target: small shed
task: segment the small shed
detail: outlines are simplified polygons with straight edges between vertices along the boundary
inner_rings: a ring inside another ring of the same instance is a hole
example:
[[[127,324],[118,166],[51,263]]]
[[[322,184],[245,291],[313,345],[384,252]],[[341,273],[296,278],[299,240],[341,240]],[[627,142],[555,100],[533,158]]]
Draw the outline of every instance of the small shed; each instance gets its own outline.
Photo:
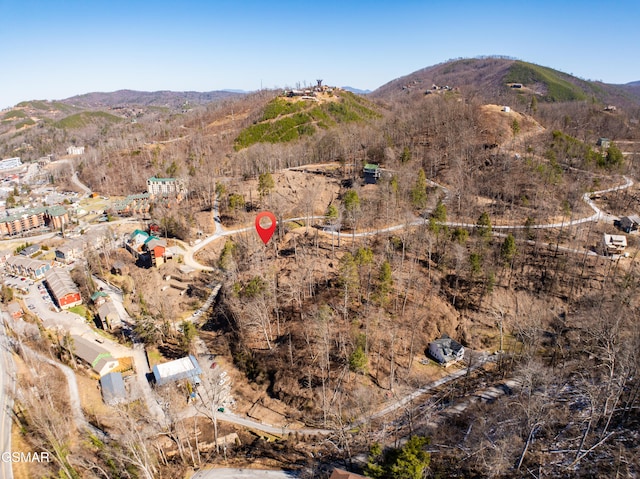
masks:
[[[119,260],[116,260],[112,265],[111,272],[112,274],[117,275],[122,275],[128,273],[128,269],[126,265],[123,261]]]
[[[596,145],[603,149],[607,149],[610,146],[611,140],[607,138],[602,137],[597,140]]]
[[[121,373],[117,372],[111,372],[101,377],[100,382],[103,401],[107,404],[112,406],[126,401],[127,394],[124,382]]]

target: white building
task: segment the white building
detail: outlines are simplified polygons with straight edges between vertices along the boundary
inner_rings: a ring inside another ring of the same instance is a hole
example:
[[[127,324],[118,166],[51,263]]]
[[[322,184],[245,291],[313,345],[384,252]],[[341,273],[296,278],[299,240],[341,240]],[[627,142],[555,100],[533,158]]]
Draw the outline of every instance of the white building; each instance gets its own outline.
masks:
[[[80,155],[84,154],[85,150],[85,146],[78,147],[80,146],[71,146],[67,148],[67,154],[70,155]]]
[[[604,249],[606,254],[622,254],[627,246],[627,241],[625,235],[617,235],[603,234],[603,243]]]
[[[197,385],[200,381],[198,376],[202,374],[202,371],[196,359],[193,355],[191,355],[168,362],[160,364],[154,366],[152,371],[155,379],[156,385],[160,386],[165,384],[183,379],[192,379]]]
[[[5,159],[4,160],[0,160],[0,170],[6,170],[20,167],[22,164],[21,160],[18,156],[13,158]]]
[[[164,178],[152,177],[147,180],[147,191],[150,195],[169,196],[173,196],[177,195],[183,191],[183,185],[181,181],[175,178]]]

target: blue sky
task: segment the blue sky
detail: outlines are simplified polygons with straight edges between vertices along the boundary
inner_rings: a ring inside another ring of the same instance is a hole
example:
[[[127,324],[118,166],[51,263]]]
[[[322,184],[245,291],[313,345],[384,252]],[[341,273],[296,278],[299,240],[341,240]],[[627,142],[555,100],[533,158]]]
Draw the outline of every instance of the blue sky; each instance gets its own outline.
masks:
[[[179,2],[136,0],[0,0],[0,109],[30,99],[59,99],[94,91],[114,91],[118,89],[196,91],[272,88],[314,82],[317,77],[332,85],[374,89],[395,78],[449,59],[485,55],[506,55],[572,73],[582,78],[618,83],[640,80],[640,2],[628,0],[607,2],[583,1],[433,1],[325,0],[317,2],[269,1],[183,0]]]

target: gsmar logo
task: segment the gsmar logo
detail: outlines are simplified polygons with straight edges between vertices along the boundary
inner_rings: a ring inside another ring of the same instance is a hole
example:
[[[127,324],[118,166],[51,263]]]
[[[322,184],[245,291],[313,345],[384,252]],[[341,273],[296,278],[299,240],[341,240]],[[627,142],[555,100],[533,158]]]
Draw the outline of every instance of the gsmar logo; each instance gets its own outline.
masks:
[[[50,457],[49,452],[45,451],[39,452],[3,452],[0,456],[0,461],[6,463],[12,462],[13,463],[21,463],[44,462],[50,462]]]

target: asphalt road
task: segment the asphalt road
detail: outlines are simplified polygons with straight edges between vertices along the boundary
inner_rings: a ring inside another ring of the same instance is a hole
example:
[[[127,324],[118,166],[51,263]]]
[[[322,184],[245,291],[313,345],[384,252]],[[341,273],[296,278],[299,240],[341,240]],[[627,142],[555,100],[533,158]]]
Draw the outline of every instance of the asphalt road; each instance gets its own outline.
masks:
[[[291,479],[298,476],[292,472],[279,470],[238,469],[226,468],[217,468],[213,469],[204,469],[197,472],[190,479],[262,479]]]
[[[15,388],[15,367],[13,363],[12,350],[5,332],[4,321],[9,319],[8,313],[2,311],[0,321],[0,363],[1,367],[0,374],[0,454],[12,452],[11,447],[12,413],[13,402],[12,395]],[[11,462],[0,460],[0,478],[5,479],[12,479],[13,477]]]

